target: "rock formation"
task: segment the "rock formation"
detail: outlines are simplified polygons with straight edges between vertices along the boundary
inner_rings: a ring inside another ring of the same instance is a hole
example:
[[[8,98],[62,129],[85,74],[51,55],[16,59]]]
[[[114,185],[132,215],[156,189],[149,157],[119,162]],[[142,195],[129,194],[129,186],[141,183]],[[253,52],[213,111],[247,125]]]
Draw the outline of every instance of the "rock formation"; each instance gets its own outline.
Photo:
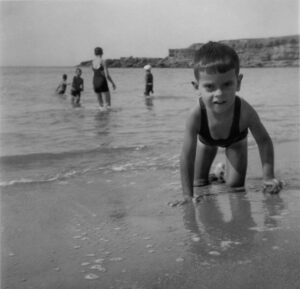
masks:
[[[292,36],[274,37],[268,38],[248,39],[228,40],[220,41],[221,43],[225,43],[235,49],[239,55],[242,68],[243,67],[288,67],[299,66],[299,35],[294,35]],[[149,63],[153,67],[169,67],[174,68],[179,67],[184,68],[193,67],[193,62],[194,52],[201,47],[204,43],[195,43],[187,48],[179,49],[169,49],[169,53],[167,57],[163,58],[126,57],[123,57],[119,59],[107,59],[109,67],[133,68],[135,67],[140,68]],[[79,66],[91,66],[91,61],[80,62]]]

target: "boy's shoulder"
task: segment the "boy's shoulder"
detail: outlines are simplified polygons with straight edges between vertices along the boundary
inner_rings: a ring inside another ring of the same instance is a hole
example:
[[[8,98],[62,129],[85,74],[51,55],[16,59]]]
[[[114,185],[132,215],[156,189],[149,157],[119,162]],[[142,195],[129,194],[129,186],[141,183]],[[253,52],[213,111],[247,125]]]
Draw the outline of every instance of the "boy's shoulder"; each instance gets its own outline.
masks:
[[[187,120],[187,126],[194,127],[194,128],[198,128],[200,124],[201,118],[201,112],[199,103],[193,107],[189,112]]]
[[[254,107],[244,99],[243,98],[239,98],[241,99],[241,121],[246,125],[244,126],[249,126],[253,121],[253,120],[257,118],[257,113]]]
[[[241,97],[239,97],[239,98],[241,102],[241,113],[244,114],[248,114],[254,112],[252,111],[256,111],[255,110],[252,105],[243,98]]]

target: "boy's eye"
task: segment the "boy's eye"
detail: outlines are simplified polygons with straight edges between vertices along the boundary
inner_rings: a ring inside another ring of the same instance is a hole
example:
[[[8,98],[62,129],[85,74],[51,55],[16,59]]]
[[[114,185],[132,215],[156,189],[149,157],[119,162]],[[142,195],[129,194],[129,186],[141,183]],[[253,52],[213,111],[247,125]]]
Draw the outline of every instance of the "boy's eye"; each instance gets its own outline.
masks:
[[[205,84],[204,87],[206,90],[211,91],[215,88],[214,87],[212,84]]]
[[[232,86],[233,82],[231,81],[227,81],[229,82],[225,82],[223,86],[226,88],[227,88],[231,86]]]

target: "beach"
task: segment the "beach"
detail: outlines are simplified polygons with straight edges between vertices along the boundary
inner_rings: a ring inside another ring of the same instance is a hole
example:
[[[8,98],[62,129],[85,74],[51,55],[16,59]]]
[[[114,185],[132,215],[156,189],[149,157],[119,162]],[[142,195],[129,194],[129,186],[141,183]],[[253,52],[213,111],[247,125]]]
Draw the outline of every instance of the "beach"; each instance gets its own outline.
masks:
[[[181,198],[178,170],[169,173],[155,170],[134,174],[123,172],[115,172],[108,177],[94,174],[53,184],[49,183],[30,185],[22,184],[2,190],[2,288],[268,288],[298,288],[300,284],[299,272],[300,210],[299,184],[297,180],[299,173],[299,143],[293,142],[276,147],[278,170],[282,173],[286,171],[290,176],[281,194],[272,196],[261,192],[259,173],[260,166],[256,151],[250,152],[249,179],[246,193],[232,193],[220,185],[213,185],[202,190],[209,191],[211,195],[206,197],[197,205],[189,205],[182,207],[170,207],[167,203]]]
[[[103,114],[96,109],[97,101],[91,87],[92,71],[83,69],[86,87],[82,97],[82,108],[73,109],[68,94],[63,99],[53,95],[53,90],[62,73],[72,74],[74,68],[10,68],[2,71],[1,138],[0,176],[1,202],[1,289],[96,288],[159,289],[237,288],[292,289],[300,287],[300,225],[299,174],[300,170],[299,131],[299,70],[295,68],[269,69],[243,69],[244,79],[241,95],[255,107],[273,139],[275,152],[275,174],[285,184],[278,196],[262,192],[262,174],[258,150],[253,138],[249,133],[248,169],[245,192],[233,192],[221,183],[197,189],[195,193],[201,196],[199,203],[181,206],[170,206],[182,197],[179,169],[179,159],[186,117],[190,109],[198,100],[190,83],[192,71],[184,69],[153,69],[155,82],[153,102],[149,104],[143,98],[143,71],[135,69],[112,69],[112,73],[118,89],[112,93],[112,110]],[[221,148],[213,165],[224,160],[224,150]]]

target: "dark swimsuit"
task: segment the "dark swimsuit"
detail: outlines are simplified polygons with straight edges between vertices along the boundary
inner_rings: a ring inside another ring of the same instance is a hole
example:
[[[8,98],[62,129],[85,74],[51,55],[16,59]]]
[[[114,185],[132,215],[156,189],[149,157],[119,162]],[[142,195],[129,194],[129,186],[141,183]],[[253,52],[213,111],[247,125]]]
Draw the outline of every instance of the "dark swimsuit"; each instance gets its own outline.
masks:
[[[73,78],[71,94],[74,96],[80,96],[81,94],[82,87],[83,83],[83,79],[80,77],[74,76]]]
[[[203,143],[207,145],[214,146],[227,147],[234,143],[239,141],[247,137],[248,132],[247,128],[241,132],[240,133],[239,127],[240,115],[241,101],[239,97],[237,95],[235,102],[234,109],[234,113],[232,125],[230,130],[229,137],[226,139],[213,139],[210,134],[208,124],[207,114],[205,106],[201,98],[199,98],[200,107],[201,113],[201,124],[199,132],[199,140]]]
[[[64,82],[62,85],[61,83],[60,92],[59,90],[58,94],[64,94],[66,90],[67,86]]]
[[[149,95],[151,91],[153,94],[153,76],[150,72],[150,74],[147,74],[146,77],[146,83],[145,90],[144,94],[147,95]]]
[[[97,69],[93,68],[94,73],[93,82],[94,90],[96,93],[107,92],[109,91],[108,84],[105,76],[104,69],[103,65],[99,65],[101,66]]]

